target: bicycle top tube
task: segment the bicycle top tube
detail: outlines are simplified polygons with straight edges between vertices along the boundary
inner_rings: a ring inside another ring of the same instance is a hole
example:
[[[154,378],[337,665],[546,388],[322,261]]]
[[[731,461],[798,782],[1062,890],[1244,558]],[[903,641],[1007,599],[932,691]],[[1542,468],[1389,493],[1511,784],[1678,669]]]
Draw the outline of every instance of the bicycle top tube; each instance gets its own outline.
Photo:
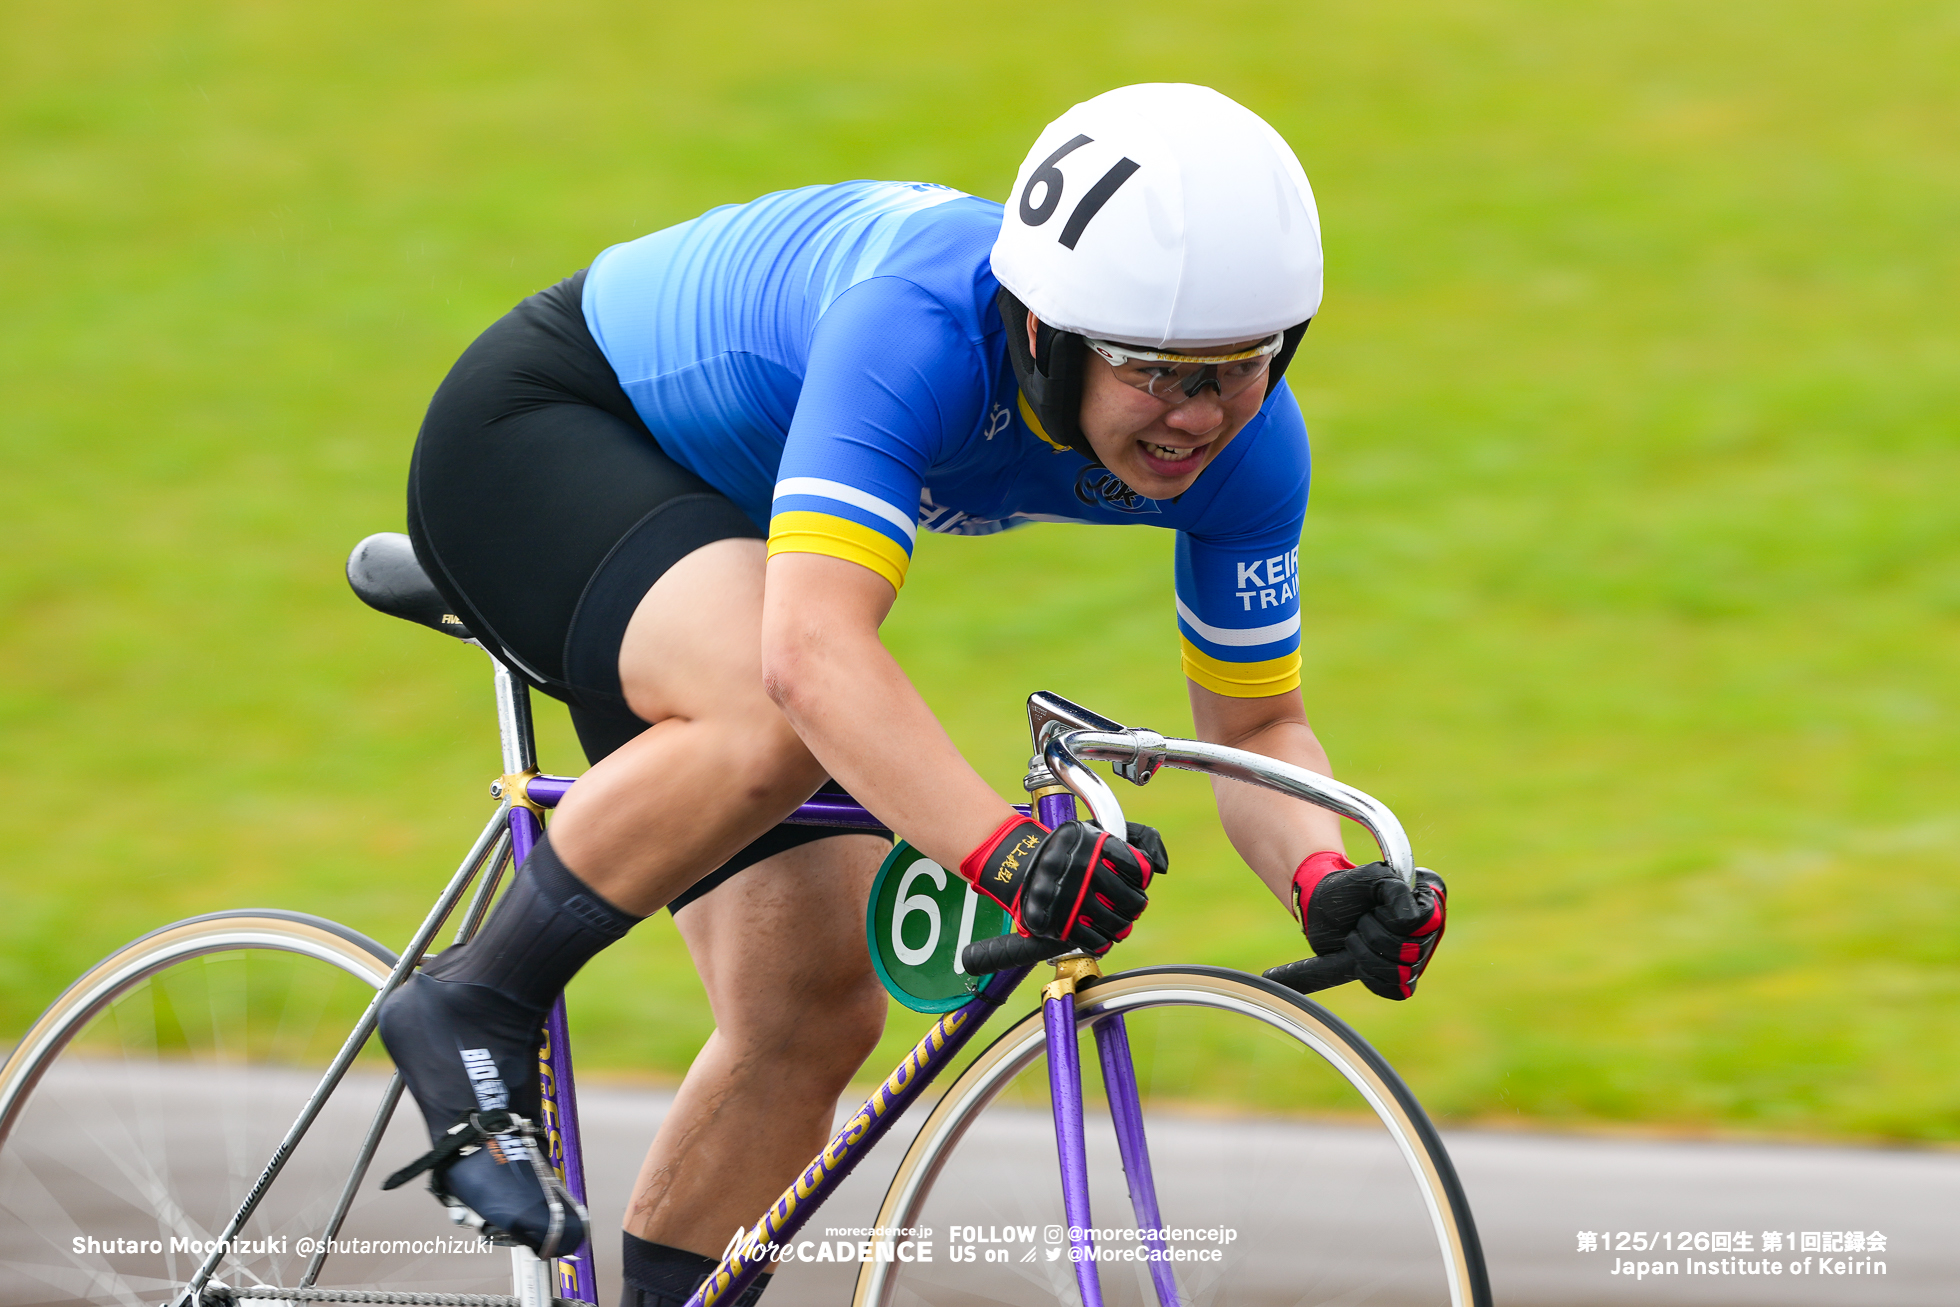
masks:
[[[785,820],[786,824],[837,827],[876,833],[890,833],[886,826],[854,800],[842,795],[818,794],[798,808]],[[525,794],[532,802],[546,808],[556,807],[578,778],[555,775],[534,775],[527,780]]]

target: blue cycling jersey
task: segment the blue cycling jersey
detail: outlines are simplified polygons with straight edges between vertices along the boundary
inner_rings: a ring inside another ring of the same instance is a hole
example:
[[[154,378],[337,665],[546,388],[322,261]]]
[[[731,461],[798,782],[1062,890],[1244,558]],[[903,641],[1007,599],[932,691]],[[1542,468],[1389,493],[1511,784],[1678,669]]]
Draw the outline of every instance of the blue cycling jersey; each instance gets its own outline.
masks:
[[[1159,526],[1177,531],[1175,590],[1185,674],[1211,690],[1241,698],[1283,693],[1299,685],[1298,544],[1311,470],[1304,422],[1284,382],[1185,494],[1166,502],[1142,498],[1106,469],[1048,439],[1019,393],[1007,353],[989,255],[1001,222],[1001,205],[935,185],[860,181],[770,194],[604,250],[584,282],[584,316],[631,401],[666,453],[725,494],[769,533],[769,552],[816,552],[860,563],[902,588],[918,529],[980,535],[1038,520]]]

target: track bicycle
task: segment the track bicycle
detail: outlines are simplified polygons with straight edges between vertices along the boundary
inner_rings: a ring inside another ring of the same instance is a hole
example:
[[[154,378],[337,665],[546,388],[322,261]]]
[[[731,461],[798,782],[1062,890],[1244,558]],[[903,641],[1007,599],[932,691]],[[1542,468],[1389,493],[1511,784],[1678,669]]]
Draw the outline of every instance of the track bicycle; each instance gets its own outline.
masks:
[[[1490,1295],[1473,1219],[1442,1142],[1407,1087],[1358,1034],[1318,1004],[1266,978],[1208,966],[1156,967],[1105,975],[1099,959],[1010,933],[999,910],[901,842],[874,886],[866,930],[881,976],[898,999],[939,1019],[782,1196],[727,1252],[690,1307],[731,1303],[758,1273],[814,1260],[859,1262],[853,1304],[1440,1304],[1487,1307]],[[527,688],[492,659],[503,768],[491,789],[497,808],[401,954],[319,916],[269,909],[206,913],[153,931],[105,958],[60,995],[0,1066],[0,1302],[212,1306],[249,1300],[510,1307],[599,1302],[589,1244],[546,1262],[515,1246],[505,1263],[466,1231],[445,1240],[423,1194],[379,1191],[370,1173],[377,1157],[419,1154],[426,1140],[373,1033],[376,1010],[453,920],[452,940],[468,939],[574,779],[538,773]],[[1047,826],[1075,818],[1079,798],[1103,829],[1126,830],[1121,803],[1086,763],[1100,759],[1137,786],[1166,766],[1267,786],[1360,822],[1404,878],[1415,870],[1407,839],[1389,809],[1349,786],[1251,753],[1127,728],[1046,692],[1030,697],[1029,807]],[[805,1223],[944,1071],[966,1056],[980,1027],[1040,964],[1053,966],[1037,1007],[967,1060],[907,1144],[868,1240],[818,1239]],[[367,538],[349,559],[349,581],[369,605],[472,643],[397,533]],[[563,998],[549,1014],[538,1058],[546,1155],[576,1201],[588,1196]],[[845,797],[820,793],[797,811],[794,821],[882,833],[879,819]]]

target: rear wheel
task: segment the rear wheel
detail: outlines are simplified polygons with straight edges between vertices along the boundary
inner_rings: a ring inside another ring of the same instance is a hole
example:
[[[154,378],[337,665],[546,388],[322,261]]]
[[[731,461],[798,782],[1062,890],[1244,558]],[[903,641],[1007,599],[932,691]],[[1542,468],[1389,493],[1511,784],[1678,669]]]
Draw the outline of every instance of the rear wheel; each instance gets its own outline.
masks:
[[[1362,1039],[1323,1007],[1260,978],[1212,968],[1159,968],[1115,975],[1077,991],[1092,1216],[1104,1303],[1205,1305],[1416,1304],[1487,1307],[1490,1298],[1474,1224],[1444,1147],[1408,1088]],[[942,1307],[1081,1302],[1063,1214],[1042,1015],[1038,1010],[997,1039],[946,1093],[906,1153],[876,1224],[916,1230],[913,1247],[863,1266],[855,1300],[859,1307],[924,1304]],[[1163,1238],[1154,1245],[1138,1212],[1141,1175],[1127,1175],[1118,1147],[1105,1059],[1128,1044]]]
[[[157,1304],[181,1291],[252,1186],[396,960],[389,950],[345,927],[303,914],[263,910],[211,914],[162,928],[117,951],[76,981],[32,1027],[0,1072],[0,1300],[10,1304]],[[350,1170],[392,1073],[376,1041],[341,1082],[216,1273],[233,1288],[299,1284]],[[508,1292],[509,1260],[502,1249],[475,1251],[414,1187],[383,1194],[372,1175],[363,1183],[339,1236],[354,1249],[329,1255],[318,1281],[324,1286]],[[427,1148],[416,1112],[397,1113],[377,1157],[406,1159]]]

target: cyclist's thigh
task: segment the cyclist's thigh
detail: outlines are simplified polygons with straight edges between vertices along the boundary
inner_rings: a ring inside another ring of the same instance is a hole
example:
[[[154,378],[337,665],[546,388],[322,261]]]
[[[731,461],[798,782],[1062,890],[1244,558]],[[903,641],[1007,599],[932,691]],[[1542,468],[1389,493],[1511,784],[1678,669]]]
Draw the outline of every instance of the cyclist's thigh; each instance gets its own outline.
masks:
[[[764,541],[751,538],[726,538],[703,545],[667,568],[642,596],[624,633],[616,656],[624,700],[636,716],[653,723],[671,718],[740,722],[747,729],[774,730],[780,715],[764,690],[761,673],[760,641],[765,553]]]

